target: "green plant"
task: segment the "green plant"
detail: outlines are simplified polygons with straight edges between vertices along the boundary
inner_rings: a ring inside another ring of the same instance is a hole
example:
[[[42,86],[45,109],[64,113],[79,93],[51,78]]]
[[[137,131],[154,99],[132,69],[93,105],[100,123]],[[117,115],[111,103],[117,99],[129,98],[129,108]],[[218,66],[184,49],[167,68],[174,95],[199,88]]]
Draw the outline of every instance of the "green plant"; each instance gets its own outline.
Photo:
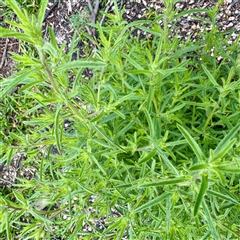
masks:
[[[82,12],[77,14],[75,14],[70,17],[70,21],[74,28],[75,29],[79,31],[79,32],[86,29],[85,28],[85,27],[88,22],[89,24],[89,12],[87,11]]]
[[[240,162],[239,125],[239,90],[240,83],[239,56],[234,52],[239,46],[228,46],[223,57],[231,55],[230,64],[225,58],[218,67],[215,61],[217,57],[211,58],[205,48],[211,41],[192,43],[191,41],[181,42],[175,37],[170,39],[166,25],[177,16],[167,11],[159,17],[165,19],[163,29],[155,21],[143,20],[130,23],[123,22],[120,15],[108,15],[109,19],[106,26],[95,25],[99,38],[94,43],[96,47],[89,57],[71,62],[72,55],[76,50],[73,44],[69,53],[63,53],[64,46],[57,45],[53,31],[49,30],[50,42],[44,42],[41,32],[41,27],[47,2],[43,1],[38,16],[29,16],[26,10],[22,13],[14,0],[7,0],[21,22],[17,24],[13,22],[8,22],[21,31],[16,31],[0,28],[0,37],[16,37],[32,45],[35,49],[34,56],[27,50],[21,55],[12,55],[15,60],[22,63],[19,72],[10,78],[1,81],[1,100],[14,103],[10,91],[21,84],[17,93],[20,99],[18,107],[22,111],[16,114],[26,117],[22,121],[26,129],[11,135],[12,141],[2,142],[2,160],[11,158],[14,153],[24,149],[28,157],[24,164],[28,166],[35,166],[38,170],[35,179],[19,179],[10,191],[3,190],[0,199],[1,237],[29,239],[77,239],[81,236],[87,239],[120,239],[125,235],[130,239],[239,239],[239,166]],[[130,31],[137,28],[153,34],[153,40],[133,38]],[[106,228],[101,230],[93,223],[98,219],[106,216]],[[81,77],[85,68],[93,69],[93,77],[87,81]],[[85,222],[91,227],[93,232],[85,232],[83,226]],[[225,44],[223,39],[216,50],[223,50],[221,44]],[[93,196],[97,197],[93,204],[88,201]],[[86,209],[92,206],[96,212],[91,212]],[[113,216],[113,208],[118,214],[117,218]],[[10,132],[9,126],[3,125]]]

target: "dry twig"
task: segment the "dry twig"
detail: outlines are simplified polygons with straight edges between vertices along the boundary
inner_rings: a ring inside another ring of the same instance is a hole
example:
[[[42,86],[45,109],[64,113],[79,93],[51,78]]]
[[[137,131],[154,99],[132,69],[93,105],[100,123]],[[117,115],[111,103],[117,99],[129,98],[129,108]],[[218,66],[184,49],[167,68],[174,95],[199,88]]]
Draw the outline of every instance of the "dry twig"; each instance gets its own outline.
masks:
[[[9,39],[7,38],[6,37],[6,41],[3,54],[2,57],[0,65],[0,70],[2,68],[6,59],[7,50],[8,46]]]
[[[94,8],[91,2],[91,0],[87,0],[89,11],[90,9],[90,21],[93,25],[94,24],[96,23],[96,19],[99,9],[100,1],[98,0],[95,1],[95,4]],[[95,30],[94,28],[89,29],[89,28],[87,25],[86,28],[88,32],[88,34],[94,38],[96,41]]]
[[[106,14],[113,5],[114,3],[115,2],[111,1],[106,8],[105,10]],[[100,21],[100,25],[102,25],[104,21],[105,17],[104,13]]]

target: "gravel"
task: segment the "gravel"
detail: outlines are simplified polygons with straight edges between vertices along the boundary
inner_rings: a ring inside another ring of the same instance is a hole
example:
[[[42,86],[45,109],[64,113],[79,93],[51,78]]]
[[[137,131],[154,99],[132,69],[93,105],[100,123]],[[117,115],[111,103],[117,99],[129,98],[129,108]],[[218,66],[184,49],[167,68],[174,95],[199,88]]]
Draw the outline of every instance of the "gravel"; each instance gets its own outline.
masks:
[[[62,1],[50,0],[49,3],[46,16],[44,23],[44,34],[46,34],[46,30],[48,26],[52,27],[54,30],[58,44],[61,45],[66,41],[67,45],[65,51],[68,51],[73,35],[73,26],[77,24],[80,29],[81,27],[80,21],[83,27],[81,31],[84,29],[88,16],[89,9],[88,8],[87,0],[80,0]],[[235,41],[239,35],[240,29],[240,0],[224,0],[220,12],[218,12],[216,19],[216,24],[219,25],[219,31],[223,32],[232,30],[231,37],[228,41],[231,45]],[[124,7],[125,9],[123,17],[126,21],[131,22],[137,20],[145,19],[147,15],[156,13],[161,14],[165,9],[164,5],[162,0],[118,0],[120,6]],[[198,18],[201,18],[209,21],[210,19],[207,13],[197,13],[184,16],[173,22],[174,26],[172,30],[171,35],[177,34],[179,38],[186,40],[191,35],[192,40],[196,40],[199,32],[203,32],[205,26],[207,31],[211,30],[211,25],[207,23],[204,27],[202,23]],[[0,63],[3,62],[0,71],[0,77],[9,77],[13,72],[15,64],[11,59],[9,52],[12,51],[19,53],[18,41],[10,38],[6,52],[6,39],[0,39]],[[183,0],[175,3],[175,9],[179,12],[190,10],[196,8],[211,9],[217,2],[217,0]],[[100,5],[101,10],[111,12],[113,8],[112,4],[110,3],[106,4],[102,3]],[[79,41],[80,56],[84,56],[85,45]],[[4,15],[1,16],[1,12],[4,13],[4,7],[0,5],[0,20],[4,21]],[[147,34],[141,31],[141,33],[144,37]],[[111,8],[108,10],[109,4],[111,4]],[[164,24],[160,21],[158,21],[160,25]],[[172,25],[169,26],[171,29]]]

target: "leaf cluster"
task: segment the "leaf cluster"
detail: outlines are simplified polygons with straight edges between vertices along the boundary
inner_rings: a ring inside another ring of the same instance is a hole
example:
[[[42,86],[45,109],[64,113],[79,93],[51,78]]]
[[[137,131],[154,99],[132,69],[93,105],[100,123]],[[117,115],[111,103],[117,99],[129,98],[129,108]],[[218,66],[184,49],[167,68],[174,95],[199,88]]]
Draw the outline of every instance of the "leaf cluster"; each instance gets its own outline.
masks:
[[[170,38],[167,26],[176,16],[172,11],[171,4],[167,0],[168,8],[158,19],[136,21],[128,24],[122,20],[121,13],[116,11],[115,15],[106,14],[109,19],[106,26],[95,25],[99,38],[95,40],[88,37],[96,47],[85,59],[71,60],[77,49],[73,40],[69,53],[64,53],[64,46],[58,46],[53,29],[49,29],[50,42],[43,41],[41,27],[47,2],[43,0],[37,17],[30,17],[27,11],[22,12],[14,0],[7,1],[22,23],[8,22],[20,30],[11,30],[0,28],[0,37],[15,37],[32,45],[32,50],[25,51],[22,55],[13,54],[13,59],[22,64],[21,68],[15,75],[1,81],[0,101],[10,103],[3,109],[8,113],[10,106],[17,106],[17,114],[21,121],[16,132],[11,129],[6,120],[2,120],[1,161],[8,159],[9,165],[12,156],[20,150],[25,150],[27,157],[24,166],[34,166],[37,170],[35,178],[29,180],[19,178],[10,191],[2,190],[0,198],[1,237],[32,239],[54,239],[58,237],[76,239],[82,236],[87,239],[121,239],[124,235],[131,239],[208,239],[231,239],[239,237],[239,166],[240,162],[239,125],[240,106],[239,97],[240,78],[238,45],[229,46],[224,39],[219,40],[212,58],[208,52],[213,40],[193,42],[190,39],[184,43],[176,37]],[[152,39],[132,38],[132,33],[136,28],[152,34]],[[96,225],[96,220],[106,216],[106,229],[100,230]],[[83,71],[87,69],[92,71],[93,75],[89,80],[82,77]],[[19,86],[17,104],[12,91]],[[162,29],[157,23],[160,17],[166,20]],[[217,64],[217,57],[220,51],[223,58],[222,62]],[[5,141],[4,135],[8,130],[11,141]],[[86,224],[91,227],[92,232],[88,232],[83,229]],[[94,204],[89,201],[94,195],[95,199]],[[95,212],[88,211],[88,207],[93,207]],[[114,217],[113,210],[118,213],[118,217]],[[212,33],[204,33],[206,38]]]

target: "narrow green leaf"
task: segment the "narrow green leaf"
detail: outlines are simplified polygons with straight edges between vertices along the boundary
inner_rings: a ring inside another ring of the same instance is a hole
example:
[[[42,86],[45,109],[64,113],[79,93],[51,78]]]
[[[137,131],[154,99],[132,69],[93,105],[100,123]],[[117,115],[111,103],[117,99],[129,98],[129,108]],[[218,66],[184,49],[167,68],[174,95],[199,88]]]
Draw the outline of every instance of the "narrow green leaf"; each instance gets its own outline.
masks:
[[[22,25],[24,24],[13,22],[15,21],[6,20],[6,23],[17,28],[14,29],[22,29],[24,32],[28,29]],[[7,29],[8,31],[8,28]]]
[[[74,68],[85,68],[96,69],[100,69],[106,66],[106,64],[102,62],[85,61],[79,60],[78,61],[74,61],[63,64],[55,68],[53,71],[55,73],[62,71],[63,71]]]
[[[204,216],[206,219],[208,223],[209,227],[210,230],[215,240],[217,240],[222,239],[219,236],[219,235],[215,227],[213,220],[211,216],[211,214],[209,210],[207,205],[206,204],[204,199],[203,198],[202,204],[204,212]]]
[[[136,27],[143,31],[151,34],[157,36],[162,36],[162,32],[161,34],[160,32],[155,30],[148,27],[140,26],[138,26]]]
[[[186,54],[186,53],[194,51],[198,49],[202,48],[202,46],[189,46],[191,47],[186,47],[182,49],[175,52],[171,57],[171,58],[175,59],[173,58],[177,58],[181,57],[181,56]],[[197,91],[199,90],[197,89],[196,89]]]
[[[218,222],[218,226],[224,228],[225,231],[226,229],[229,234],[230,232],[238,238],[236,239],[240,239],[240,232],[238,228],[239,228],[239,223],[238,226],[236,224],[232,224],[234,225],[230,227],[225,225]]]
[[[149,76],[153,75],[152,74],[152,71],[144,69],[140,70],[128,70],[127,73],[136,75],[140,74],[138,75],[143,74]]]
[[[235,168],[228,165],[218,165],[216,168],[219,170],[227,173],[240,174],[240,167],[237,167]]]
[[[202,103],[202,102],[187,101],[183,101],[182,102],[187,104],[185,105],[196,106],[205,108],[208,107],[213,107],[213,108],[217,105],[214,103],[212,103],[208,101]]]
[[[155,57],[153,63],[154,65],[159,66],[161,62],[165,61],[166,59],[167,61],[167,57],[165,57],[161,54],[164,40],[163,38],[158,39],[160,38],[155,37],[153,41],[156,41],[157,43],[157,49],[155,55]]]
[[[224,149],[226,148],[226,145],[228,145],[230,140],[237,134],[240,128],[240,124],[237,124],[236,126],[232,128],[229,132],[221,141],[215,149],[214,151],[214,155],[215,157],[220,155],[220,154],[223,150]]]
[[[98,167],[102,173],[106,176],[106,172],[105,171],[97,159],[98,158],[94,158],[96,157],[92,154],[91,153],[90,157],[92,160]]]
[[[48,29],[51,42],[52,46],[56,49],[59,49],[56,39],[55,33],[54,33],[53,29],[49,27]]]
[[[178,72],[182,72],[186,71],[186,68],[183,66],[181,65],[186,65],[187,63],[188,62],[184,62],[180,64],[175,67],[167,69],[159,69],[155,71],[161,74],[165,77],[170,75],[170,74]]]
[[[126,26],[124,27],[121,33],[120,33],[118,38],[117,38],[116,42],[118,42],[118,40],[122,38],[126,33],[126,31],[132,27],[139,26],[143,24],[148,24],[153,22],[150,20],[136,20],[138,21],[134,21],[130,23]]]
[[[126,125],[121,130],[117,132],[115,136],[116,136],[116,139],[121,136],[124,136],[125,132],[127,132],[130,128],[131,130],[132,126],[136,123],[136,119],[138,118],[136,118],[134,119]]]
[[[45,16],[46,7],[47,9],[48,0],[42,0],[41,2],[40,9],[38,15],[38,26],[37,26],[39,30],[40,32],[42,28],[42,24]]]
[[[17,200],[22,204],[26,206],[27,205],[27,201],[26,200],[20,192],[14,191],[13,192]]]
[[[198,159],[198,161],[203,162],[204,162],[205,158],[205,157],[202,151],[195,140],[192,137],[181,125],[177,124],[177,126],[178,128],[186,139],[188,143],[191,147],[196,155]]]
[[[169,235],[169,233],[171,229],[171,225],[172,219],[171,215],[172,215],[171,213],[173,212],[171,208],[172,203],[171,198],[168,198],[166,201],[166,217],[165,219],[167,227],[166,225],[166,231]]]
[[[95,122],[101,120],[104,115],[104,111],[101,111],[96,114],[96,112],[88,115],[88,116],[85,117],[88,119],[90,119],[91,122]]]
[[[126,55],[123,51],[121,54],[125,59],[127,59],[130,64],[136,68],[136,70],[145,70],[143,67],[134,60],[127,54]]]
[[[43,215],[36,213],[39,212],[33,209],[29,209],[29,213],[33,215],[33,217],[37,220],[39,220],[45,223],[52,224],[53,222]]]
[[[57,108],[56,115],[55,113],[54,126],[54,134],[57,145],[57,150],[58,148],[59,153],[61,153],[61,148],[62,150],[61,143],[61,136],[60,121],[59,122],[60,116],[60,112],[62,108],[62,105],[59,105]]]
[[[109,137],[100,130],[95,124],[90,122],[89,124],[92,126],[95,131],[109,143],[117,148],[117,149],[121,150],[125,152],[124,149],[123,149],[112,141]]]
[[[235,204],[233,203],[228,203],[230,202],[222,204],[219,208],[221,210],[226,210],[231,208],[235,206]]]
[[[54,47],[51,43],[47,42],[45,42],[42,48],[44,51],[45,52],[51,55],[52,57],[57,58],[58,56],[57,49],[55,48]]]
[[[143,111],[146,117],[148,124],[149,129],[150,137],[154,139],[155,135],[154,127],[151,116],[150,115],[149,111],[145,108],[144,107]]]
[[[74,229],[72,233],[69,237],[69,240],[76,240],[76,236],[78,235],[81,230],[84,223],[84,221],[86,217],[85,213],[84,215],[83,213],[82,215],[78,217],[74,224]]]
[[[179,172],[178,171],[172,164],[168,159],[164,152],[161,149],[156,141],[149,136],[149,138],[153,144],[159,154],[163,161],[171,171],[175,174],[179,176]]]
[[[138,186],[131,184],[120,184],[122,185],[117,185],[114,187],[119,188],[124,188],[124,189],[128,188],[132,188],[132,187],[136,188]]]
[[[215,172],[218,176],[220,179],[223,186],[227,185],[226,184],[226,181],[224,176],[222,172],[216,167],[211,166],[211,170]]]
[[[211,190],[207,190],[207,194],[208,193],[224,200],[226,200],[234,203],[239,205],[240,203],[240,201],[237,200],[232,198],[232,197],[226,195],[219,192],[218,192]]]
[[[210,165],[206,164],[202,163],[204,164],[195,164],[191,167],[188,169],[191,171],[198,171],[202,170],[207,169],[210,167],[208,166]]]
[[[172,195],[172,193],[166,192],[164,192],[164,193],[150,201],[137,208],[133,211],[134,213],[141,212],[141,211],[151,207],[159,203]]]
[[[207,24],[212,25],[213,22],[212,21],[207,19],[208,18],[204,18],[192,15],[192,17],[191,15],[192,19],[196,19],[197,20],[203,24]],[[228,34],[226,32],[228,31],[223,32],[226,34]]]
[[[87,88],[87,89],[89,93],[89,98],[91,95],[91,99],[93,102],[93,104],[96,108],[98,104],[97,101],[97,95],[94,91],[94,89],[87,84],[86,85],[85,87]]]
[[[126,119],[125,115],[120,111],[115,109],[116,110],[113,110],[111,111],[115,113],[124,120]]]
[[[14,78],[5,80],[6,82],[7,80],[8,84],[0,93],[0,99],[1,99],[10,91],[19,84],[29,75],[39,70],[39,68],[35,68],[29,71],[23,72],[23,74],[21,74],[21,75]]]
[[[31,121],[24,121],[22,122],[26,125],[41,125],[45,126],[43,125],[48,125],[52,124],[52,120],[50,119],[46,119],[42,118],[44,119],[38,119]]]
[[[119,229],[123,223],[124,224],[124,226],[126,221],[124,217],[121,217],[117,219],[118,220],[114,222],[114,223],[104,230],[104,233],[107,233],[113,231],[115,229]]]
[[[214,156],[211,162],[213,162],[219,159],[222,159],[232,148],[236,141],[236,139],[233,139],[227,142],[225,143],[227,144],[222,145],[222,147],[220,151],[219,151],[217,155],[214,154]]]
[[[9,29],[1,28],[0,26],[0,38],[13,37],[18,39],[29,43],[34,44],[34,40],[28,35],[24,33],[17,32]]]
[[[7,211],[4,215],[4,221],[6,227],[5,227],[7,235],[7,239],[12,239],[12,236],[11,231],[12,233],[11,228],[10,222],[11,224],[11,222],[9,218],[10,216],[8,215],[10,215]],[[2,225],[3,223],[3,222],[1,223]]]
[[[140,158],[138,163],[141,164],[142,164],[148,161],[153,157],[156,155],[156,149],[155,148],[148,154],[146,154],[148,155],[142,158]]]
[[[7,156],[7,162],[6,163],[7,167],[9,167],[12,159],[13,153],[14,148],[11,148],[8,153]]]
[[[178,178],[166,179],[154,182],[152,182],[140,185],[139,187],[155,187],[160,186],[171,185],[180,183],[188,181],[187,180],[187,178],[185,177],[176,177]]]
[[[202,63],[202,67],[204,71],[208,77],[209,79],[215,87],[220,87],[220,86],[216,81],[212,75],[204,65]]]
[[[211,231],[207,231],[206,234],[199,240],[208,240],[211,235]]]
[[[103,30],[100,24],[97,22],[97,27],[99,34],[99,39],[100,39],[102,44],[103,44],[104,47],[109,48],[107,47],[109,43],[108,42],[107,37],[106,39],[104,32],[103,34]]]
[[[127,95],[126,95],[115,101],[115,102],[111,105],[115,107],[127,100],[134,100],[136,96],[136,94],[135,93],[131,93]]]
[[[23,24],[25,24],[29,21],[26,21],[26,17],[23,13],[23,12],[20,8],[18,4],[15,0],[6,0],[8,4],[9,4],[20,20]]]
[[[20,233],[19,237],[25,236],[23,235],[27,236],[26,235],[28,236],[23,238],[27,240],[29,239],[29,234],[30,236],[31,232],[36,232],[38,229],[40,227],[35,224],[28,224],[28,226],[22,229],[21,234]]]
[[[182,11],[178,14],[175,15],[174,18],[175,19],[179,18],[185,15],[188,15],[194,13],[202,12],[206,12],[209,10],[205,9],[200,9],[194,8],[194,9],[183,11]]]
[[[197,198],[194,208],[194,216],[196,216],[200,207],[205,193],[206,193],[208,186],[208,176],[206,174],[202,174],[202,181],[199,193],[197,197]]]
[[[166,115],[172,113],[173,113],[183,108],[186,104],[187,103],[182,103],[184,104],[180,104],[175,107],[174,108],[170,110],[165,113]]]

